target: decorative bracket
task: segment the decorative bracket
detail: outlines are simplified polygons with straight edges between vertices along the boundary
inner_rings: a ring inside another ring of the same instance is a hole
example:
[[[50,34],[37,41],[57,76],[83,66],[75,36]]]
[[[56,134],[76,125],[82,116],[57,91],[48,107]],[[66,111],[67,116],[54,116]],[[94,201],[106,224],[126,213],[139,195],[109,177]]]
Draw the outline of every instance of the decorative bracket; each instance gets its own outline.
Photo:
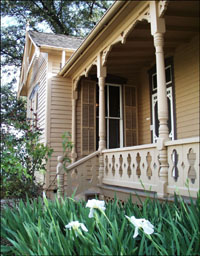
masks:
[[[78,86],[78,82],[79,82],[81,76],[78,77],[73,80],[73,86],[72,87],[73,91],[76,91]]]
[[[161,0],[163,1],[159,1],[158,8],[158,13],[159,17],[162,17],[164,14],[167,8],[169,1],[167,0]]]
[[[112,48],[112,45],[110,45],[106,48],[105,49],[104,51],[103,49],[102,58],[102,65],[105,66],[107,61],[108,56]]]
[[[97,56],[87,68],[86,67],[82,74],[83,75],[86,77],[88,77],[89,72],[93,65],[96,65],[97,67]]]
[[[126,39],[128,36],[128,35],[136,25],[139,21],[141,21],[145,20],[149,23],[151,22],[150,13],[150,9],[149,5],[141,12],[140,13],[133,23],[126,29],[122,32],[121,33],[121,43],[124,44],[126,43]]]

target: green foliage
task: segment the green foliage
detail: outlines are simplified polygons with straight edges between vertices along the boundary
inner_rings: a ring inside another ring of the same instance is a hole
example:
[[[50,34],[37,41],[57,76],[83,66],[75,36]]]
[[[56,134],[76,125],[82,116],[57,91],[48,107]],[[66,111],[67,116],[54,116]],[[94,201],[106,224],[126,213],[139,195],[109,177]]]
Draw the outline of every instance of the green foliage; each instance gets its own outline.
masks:
[[[1,17],[12,17],[11,23],[1,29],[1,45],[2,65],[11,65],[20,66],[22,58],[25,35],[25,27],[28,20],[31,28],[40,32],[42,28],[38,26],[40,23],[45,24],[48,29],[49,27],[53,33],[77,36],[84,36],[89,33],[94,26],[108,8],[114,1],[101,1],[97,0],[91,1],[77,1],[65,0],[63,1],[51,0],[1,0]]]
[[[190,204],[185,204],[181,198],[175,197],[175,203],[160,202],[156,199],[152,200],[148,198],[141,206],[132,204],[131,199],[123,205],[116,198],[114,202],[107,203],[105,212],[95,209],[94,218],[88,218],[89,213],[89,209],[85,207],[85,202],[77,202],[70,198],[66,198],[63,200],[48,201],[47,198],[29,201],[28,199],[26,203],[21,202],[13,209],[5,208],[2,213],[2,228],[1,233],[3,238],[10,242],[13,246],[2,246],[1,250],[4,255],[99,255],[200,255],[199,250],[199,216],[200,212],[199,195],[195,204],[191,199]],[[133,236],[135,228],[127,219],[125,215],[148,219],[155,227],[153,235],[147,235],[140,229],[139,234],[134,240]],[[89,232],[81,231],[78,236],[74,230],[65,229],[65,225],[76,220],[84,224]]]
[[[68,155],[70,154],[68,153],[71,153],[73,147],[73,143],[71,141],[71,134],[69,132],[65,132],[62,136],[62,142],[63,154],[64,158],[63,161],[63,165],[66,172],[67,170],[66,165],[67,163],[71,163],[71,159]]]
[[[11,86],[7,86],[3,85],[1,92],[2,121],[1,124],[1,151],[0,155],[1,159],[1,198],[18,198],[24,197],[26,192],[30,196],[36,196],[39,188],[35,180],[35,175],[36,171],[45,171],[45,166],[49,157],[51,156],[52,150],[40,143],[39,142],[39,137],[41,132],[35,125],[35,127],[26,121],[26,105],[24,100],[22,99],[17,100],[16,95]]]

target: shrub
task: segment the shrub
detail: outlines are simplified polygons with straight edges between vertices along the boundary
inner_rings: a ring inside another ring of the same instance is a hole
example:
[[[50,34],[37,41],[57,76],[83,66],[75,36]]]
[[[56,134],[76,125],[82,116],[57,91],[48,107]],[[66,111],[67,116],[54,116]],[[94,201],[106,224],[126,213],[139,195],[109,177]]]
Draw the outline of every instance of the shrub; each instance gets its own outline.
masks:
[[[1,139],[1,151],[0,155],[1,159],[1,167],[0,171],[1,177],[0,183],[1,189],[1,198],[23,198],[27,194],[31,197],[37,196],[41,186],[35,181],[35,171],[41,171],[45,172],[46,163],[52,152],[52,150],[39,142],[39,138],[41,134],[41,130],[37,126],[37,114],[33,112],[33,116],[32,120],[26,120],[26,103],[23,98],[17,99],[16,94],[11,85],[3,85],[1,89],[1,98],[2,102],[1,107],[1,127],[0,131]]]
[[[1,250],[4,255],[110,255],[200,255],[199,250],[199,200],[199,196],[195,204],[191,199],[190,204],[185,204],[181,198],[175,197],[175,202],[171,203],[148,199],[140,206],[131,203],[131,199],[123,205],[116,199],[112,202],[105,204],[105,212],[103,207],[93,209],[94,217],[89,218],[90,208],[89,209],[84,201],[77,202],[70,198],[66,198],[62,200],[49,201],[48,199],[28,200],[25,204],[22,200],[14,209],[5,208],[2,213],[2,220],[1,233],[3,238],[10,242],[13,246],[2,246]],[[138,237],[133,238],[136,227],[125,216],[140,218],[144,218],[149,221],[154,227],[154,231],[151,235],[144,232],[140,227]],[[73,221],[79,221],[74,223]]]

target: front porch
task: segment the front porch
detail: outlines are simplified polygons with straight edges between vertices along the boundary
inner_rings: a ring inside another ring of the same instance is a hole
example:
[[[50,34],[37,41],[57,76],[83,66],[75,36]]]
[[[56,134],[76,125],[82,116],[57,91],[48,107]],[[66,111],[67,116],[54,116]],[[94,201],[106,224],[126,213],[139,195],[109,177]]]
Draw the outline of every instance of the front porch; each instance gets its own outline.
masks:
[[[72,163],[68,168],[64,184],[59,184],[59,196],[65,192],[69,195],[78,187],[77,194],[85,193],[90,187],[97,191],[102,197],[112,198],[115,192],[121,195],[122,199],[133,193],[143,194],[146,190],[160,198],[172,198],[175,191],[186,198],[190,195],[195,198],[199,189],[199,156],[198,87],[198,73],[199,63],[195,56],[198,51],[198,47],[196,43],[199,39],[198,35],[197,14],[192,5],[188,2],[181,5],[177,2],[170,2],[168,7],[165,3],[148,2],[141,6],[141,10],[137,9],[137,14],[126,16],[130,11],[128,4],[134,8],[135,3],[128,2],[120,17],[124,21],[123,26],[119,26],[117,35],[117,23],[113,22],[116,27],[109,36],[104,33],[102,37],[107,43],[99,44],[98,51],[93,53],[78,70],[74,80],[72,98],[72,141],[74,145],[72,155]],[[116,94],[109,96],[109,87],[119,86],[119,98]],[[118,108],[111,104],[112,97],[118,98],[117,103]],[[177,17],[173,15],[175,9]],[[187,104],[192,100],[191,106]],[[110,110],[114,110],[112,116]],[[61,181],[65,178],[60,176]]]
[[[187,198],[190,196],[196,199],[199,188],[199,141],[199,137],[194,138],[171,141],[166,142],[168,158],[168,177],[165,194],[164,198],[159,196],[160,189],[159,186],[160,177],[159,172],[160,167],[158,159],[159,153],[156,144],[151,144],[132,147],[128,147],[121,149],[117,149],[103,150],[101,153],[97,151],[90,155],[68,166],[68,171],[66,175],[67,182],[64,187],[64,182],[59,183],[58,189],[58,193],[61,197],[65,193],[71,196],[76,189],[77,198],[86,199],[88,194],[98,195],[102,195],[106,201],[113,198],[115,194],[123,201],[128,199],[131,194],[135,201],[138,195],[142,198],[149,196],[169,199],[173,199],[174,193]],[[103,166],[103,173],[99,175],[99,165],[100,154],[103,156],[104,162],[100,165]],[[58,175],[59,181],[64,181],[64,174]],[[59,162],[58,168],[62,169],[62,161]]]

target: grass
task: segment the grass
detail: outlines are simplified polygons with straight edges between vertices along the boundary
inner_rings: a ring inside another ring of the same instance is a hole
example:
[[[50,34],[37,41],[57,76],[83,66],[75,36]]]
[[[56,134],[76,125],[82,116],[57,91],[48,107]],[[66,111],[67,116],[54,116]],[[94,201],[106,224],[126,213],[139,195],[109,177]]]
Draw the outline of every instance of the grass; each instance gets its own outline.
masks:
[[[175,196],[175,203],[161,202],[156,199],[147,198],[141,207],[134,204],[130,200],[123,205],[116,199],[114,202],[107,203],[105,213],[96,209],[93,219],[88,217],[90,209],[85,207],[85,201],[77,202],[72,198],[66,198],[60,201],[59,200],[51,201],[42,199],[21,201],[12,209],[7,207],[2,211],[1,236],[8,244],[4,243],[1,247],[1,251],[2,255],[196,255],[200,255],[199,244],[200,233],[199,229],[200,203],[200,196],[198,195],[197,201],[190,200],[190,204],[186,204],[180,197]],[[127,219],[124,215],[148,219],[154,226],[154,233],[150,235],[145,234],[141,228],[139,234],[134,240],[133,236],[135,228]],[[88,232],[81,231],[77,235],[76,231],[64,228],[69,222],[77,220],[87,226]]]

